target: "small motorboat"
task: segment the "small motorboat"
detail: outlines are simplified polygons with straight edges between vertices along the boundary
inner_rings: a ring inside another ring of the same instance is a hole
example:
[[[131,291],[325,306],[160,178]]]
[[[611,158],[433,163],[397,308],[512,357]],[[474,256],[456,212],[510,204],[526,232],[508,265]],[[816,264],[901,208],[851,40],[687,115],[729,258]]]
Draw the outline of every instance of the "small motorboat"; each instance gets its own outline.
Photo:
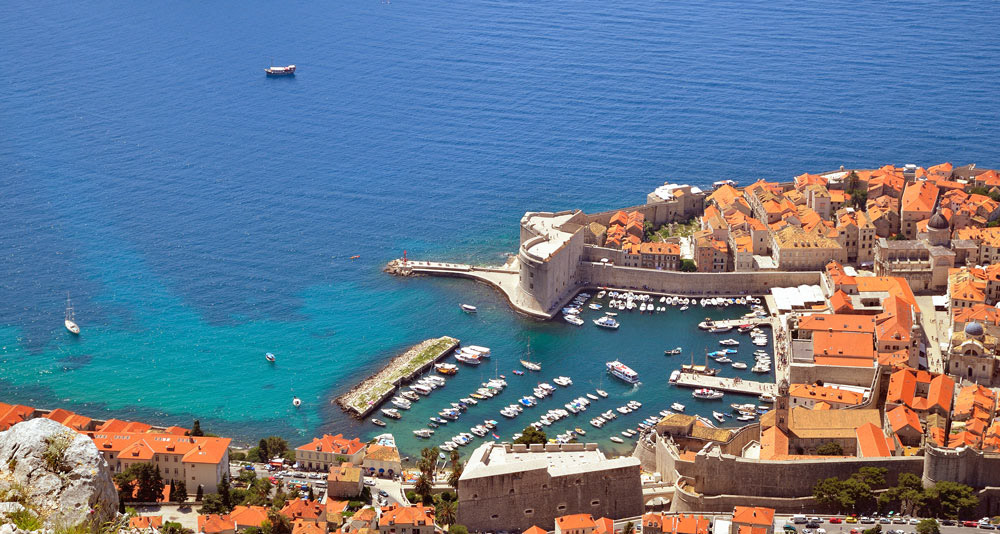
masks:
[[[776,399],[774,395],[766,393],[761,395],[757,398],[762,402],[769,403],[774,403]]]
[[[385,427],[386,426],[386,422],[381,420],[377,418],[370,419],[372,420],[370,421],[374,424],[381,427]]]
[[[685,305],[680,308],[680,311],[687,311],[689,308],[689,306]]]
[[[748,367],[746,363],[740,362],[733,362],[731,366],[735,369],[744,370]]]
[[[672,409],[678,412],[683,412],[685,409],[685,405],[681,404],[677,402],[675,402],[671,404],[671,409]]]
[[[712,414],[713,418],[720,422],[724,422],[725,420],[725,415],[717,411],[713,411]]]
[[[397,419],[401,419],[401,413],[396,409],[389,408],[385,408],[380,411],[386,416],[390,418]]]
[[[608,316],[605,316],[600,318],[593,321],[595,325],[605,328],[614,330],[618,329],[620,325],[618,321],[613,318]]]
[[[624,443],[624,440],[616,436],[612,436],[609,438],[612,442],[619,443]]]
[[[69,293],[67,295],[67,302],[64,323],[65,328],[71,333],[75,335],[80,334],[80,329],[75,320],[75,313],[70,301]]]
[[[574,429],[574,432],[579,435],[586,435],[586,431],[581,428],[578,427]]]
[[[588,399],[593,400],[599,400],[599,397],[591,393],[587,393],[586,396]]]
[[[519,370],[512,370],[513,374],[520,376],[524,374],[524,372]]]
[[[434,434],[434,430],[427,428],[423,428],[421,429],[413,430],[413,434],[421,438],[430,438]]]
[[[460,309],[464,312],[469,314],[473,314],[477,313],[477,307],[472,305],[466,304],[461,304]]]
[[[296,65],[278,66],[271,65],[265,69],[266,76],[270,77],[289,76],[294,76],[296,69]]]
[[[524,360],[520,360],[521,365],[531,371],[536,371],[536,372],[541,370],[541,365],[537,363]]]
[[[677,355],[682,353],[682,348],[680,347],[676,347],[676,348],[664,351],[664,354],[669,356],[670,355]]]
[[[608,393],[603,390],[599,389],[597,389],[596,392],[599,396],[603,398],[607,398],[608,397]]]
[[[724,396],[723,392],[708,388],[700,388],[695,390],[692,394],[693,397],[701,399],[712,400],[720,399]]]
[[[293,399],[292,403],[294,407],[299,407],[302,403],[301,399],[300,399],[297,397],[293,397]]]
[[[275,354],[269,352],[265,354],[265,359],[269,362],[274,363],[276,360]]]
[[[570,314],[563,315],[566,322],[576,326],[582,326],[585,321],[578,316]]]

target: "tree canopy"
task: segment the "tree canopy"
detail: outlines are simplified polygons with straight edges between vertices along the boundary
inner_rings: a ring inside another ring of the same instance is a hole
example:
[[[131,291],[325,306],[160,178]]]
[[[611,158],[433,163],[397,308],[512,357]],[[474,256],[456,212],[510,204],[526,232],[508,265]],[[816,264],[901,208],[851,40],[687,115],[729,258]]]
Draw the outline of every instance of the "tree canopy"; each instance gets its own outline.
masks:
[[[531,426],[527,426],[522,432],[522,435],[515,440],[514,443],[521,444],[544,444],[548,442],[547,434],[544,431],[538,430]]]

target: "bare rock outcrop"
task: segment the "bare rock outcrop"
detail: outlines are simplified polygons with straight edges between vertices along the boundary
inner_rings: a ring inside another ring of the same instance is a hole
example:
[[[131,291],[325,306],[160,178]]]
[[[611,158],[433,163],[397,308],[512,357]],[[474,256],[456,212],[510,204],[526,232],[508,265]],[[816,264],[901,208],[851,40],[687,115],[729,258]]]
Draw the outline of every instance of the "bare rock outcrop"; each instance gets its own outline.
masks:
[[[5,432],[0,432],[0,491],[15,491],[21,494],[25,503],[43,519],[46,528],[69,527],[88,523],[94,529],[117,517],[118,498],[109,467],[91,439],[52,420],[39,418],[16,424]]]

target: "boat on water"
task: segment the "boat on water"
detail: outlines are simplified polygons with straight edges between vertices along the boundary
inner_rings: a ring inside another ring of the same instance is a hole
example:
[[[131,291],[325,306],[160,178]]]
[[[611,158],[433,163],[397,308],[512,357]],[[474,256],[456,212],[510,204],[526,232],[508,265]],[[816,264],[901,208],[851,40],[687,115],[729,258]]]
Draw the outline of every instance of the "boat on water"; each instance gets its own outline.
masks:
[[[677,347],[669,350],[665,350],[664,353],[666,355],[675,355],[680,354],[682,353],[682,349],[681,347]]]
[[[686,406],[677,402],[675,402],[671,404],[671,409],[677,412],[684,412]]]
[[[742,370],[744,370],[748,368],[747,364],[742,362],[733,362],[731,366],[735,369]]]
[[[565,321],[570,324],[577,326],[581,326],[586,322],[577,315],[567,314],[563,316]]]
[[[695,390],[692,394],[693,397],[701,399],[713,400],[720,399],[724,396],[724,393],[710,388],[700,388]]]
[[[596,392],[599,396],[603,398],[607,398],[608,397],[608,393],[605,391],[601,389],[597,389]]]
[[[588,399],[596,401],[597,400],[600,398],[592,393],[587,393],[586,396]]]
[[[412,405],[409,401],[401,397],[393,397],[390,402],[396,407],[404,410],[409,409]]]
[[[766,393],[762,394],[757,398],[762,402],[769,403],[774,403],[776,400],[775,396],[771,394]]]
[[[712,414],[713,418],[714,418],[721,423],[721,422],[725,422],[725,415],[717,411],[713,411]]]
[[[612,442],[619,443],[624,443],[624,440],[616,436],[612,436],[609,438]]]
[[[685,305],[680,308],[680,311],[687,311],[689,308],[689,306],[687,305]]]
[[[396,409],[389,408],[385,408],[380,411],[386,416],[395,419],[400,419],[402,414]]]
[[[669,383],[676,383],[680,377],[681,373],[681,371],[675,369],[671,374],[669,378]]]
[[[473,314],[477,313],[477,307],[472,305],[466,304],[462,303],[464,304],[460,304],[460,309],[464,312],[469,314]]]
[[[537,363],[524,360],[520,360],[521,365],[527,369],[531,371],[535,371],[536,372],[541,370],[541,365]]]
[[[514,375],[520,376],[524,374],[524,372],[519,370],[514,370],[512,371]]]
[[[599,327],[615,330],[619,328],[620,324],[617,320],[609,316],[606,315],[602,317],[594,320],[593,323]]]
[[[452,375],[456,374],[458,370],[458,366],[448,363],[439,363],[434,365],[436,371],[441,374],[446,375]]]
[[[274,363],[276,360],[275,354],[269,352],[265,354],[265,359],[269,362]]]
[[[75,312],[70,300],[69,294],[67,294],[67,301],[65,313],[64,326],[71,334],[77,335],[80,333],[80,329],[75,320]]]
[[[293,63],[293,65],[281,66],[277,66],[271,65],[265,69],[266,75],[269,77],[290,76],[294,76],[296,71],[296,67]]]
[[[737,346],[741,343],[739,341],[731,338],[727,339],[724,339],[719,341],[720,345],[727,346]]]
[[[301,399],[300,399],[297,397],[293,397],[293,399],[292,403],[294,407],[299,407],[302,403]]]
[[[573,383],[570,377],[563,376],[559,376],[552,380],[554,384],[564,387],[568,387]]]
[[[606,368],[611,375],[624,381],[631,384],[634,384],[638,382],[638,374],[632,369],[623,363],[617,360],[609,362],[606,362]]]
[[[374,424],[378,426],[384,427],[386,426],[386,422],[381,420],[382,419],[374,418],[370,421]]]
[[[422,429],[413,430],[413,434],[421,438],[430,438],[434,434],[434,430],[427,428],[420,428]]]
[[[682,364],[681,368],[681,372],[684,373],[697,374],[709,376],[716,376],[721,369],[707,367],[706,365]]]
[[[726,356],[716,357],[715,360],[716,362],[721,364],[732,363],[733,361],[732,359]]]
[[[469,365],[478,366],[481,362],[478,356],[474,356],[464,353],[458,353],[455,355],[455,359],[460,362]]]
[[[728,325],[720,326],[716,325],[709,328],[709,333],[723,333],[731,331],[733,327]]]

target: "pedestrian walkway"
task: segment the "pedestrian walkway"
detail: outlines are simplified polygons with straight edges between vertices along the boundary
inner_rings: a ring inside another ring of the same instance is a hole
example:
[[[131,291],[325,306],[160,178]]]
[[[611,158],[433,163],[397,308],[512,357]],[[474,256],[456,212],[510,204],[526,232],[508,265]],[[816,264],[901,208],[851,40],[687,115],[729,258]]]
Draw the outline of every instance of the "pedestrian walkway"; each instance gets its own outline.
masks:
[[[739,378],[733,378],[703,375],[688,373],[682,373],[674,384],[681,387],[696,388],[708,388],[728,392],[759,396],[763,394],[777,395],[777,387],[774,383],[770,383],[746,380]]]

